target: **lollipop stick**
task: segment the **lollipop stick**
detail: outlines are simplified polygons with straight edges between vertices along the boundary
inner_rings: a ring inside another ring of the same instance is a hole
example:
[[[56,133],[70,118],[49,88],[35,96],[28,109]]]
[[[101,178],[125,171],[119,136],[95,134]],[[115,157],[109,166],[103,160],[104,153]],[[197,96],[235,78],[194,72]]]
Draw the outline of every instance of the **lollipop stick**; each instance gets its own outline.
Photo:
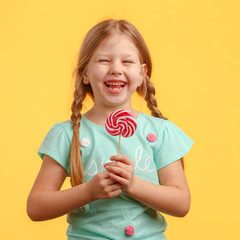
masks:
[[[119,136],[119,143],[118,150],[118,154],[120,154],[120,145],[121,137],[121,133]]]

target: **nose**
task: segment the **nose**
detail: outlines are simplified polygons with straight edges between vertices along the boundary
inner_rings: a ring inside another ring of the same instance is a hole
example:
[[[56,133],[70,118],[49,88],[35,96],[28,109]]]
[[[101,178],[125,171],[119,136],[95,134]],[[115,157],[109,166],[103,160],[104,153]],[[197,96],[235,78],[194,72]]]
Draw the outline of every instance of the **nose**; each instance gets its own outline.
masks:
[[[109,72],[111,73],[109,74],[117,75],[121,75],[123,70],[122,71],[122,67],[121,63],[117,62],[112,62],[110,68]]]

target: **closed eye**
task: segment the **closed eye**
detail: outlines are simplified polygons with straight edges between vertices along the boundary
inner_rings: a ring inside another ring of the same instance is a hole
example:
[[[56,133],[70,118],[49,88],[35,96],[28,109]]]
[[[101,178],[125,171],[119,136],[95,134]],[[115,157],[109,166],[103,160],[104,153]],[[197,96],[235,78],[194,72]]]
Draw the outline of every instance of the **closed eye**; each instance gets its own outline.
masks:
[[[100,59],[99,62],[111,62],[107,59]]]
[[[123,63],[135,63],[133,61],[129,60],[124,60]]]

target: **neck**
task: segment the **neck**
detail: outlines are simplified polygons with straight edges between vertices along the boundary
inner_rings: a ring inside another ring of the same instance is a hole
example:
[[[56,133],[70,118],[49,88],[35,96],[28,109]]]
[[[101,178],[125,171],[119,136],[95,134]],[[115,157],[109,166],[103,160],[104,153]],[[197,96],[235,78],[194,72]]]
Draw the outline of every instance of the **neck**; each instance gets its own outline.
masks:
[[[97,107],[95,103],[94,105],[89,111],[84,114],[84,116],[94,123],[99,125],[104,126],[105,122],[106,119],[111,112],[119,109],[123,109],[128,111],[131,113],[137,118],[138,114],[139,113],[130,106],[132,105],[128,106],[112,106],[101,108]]]

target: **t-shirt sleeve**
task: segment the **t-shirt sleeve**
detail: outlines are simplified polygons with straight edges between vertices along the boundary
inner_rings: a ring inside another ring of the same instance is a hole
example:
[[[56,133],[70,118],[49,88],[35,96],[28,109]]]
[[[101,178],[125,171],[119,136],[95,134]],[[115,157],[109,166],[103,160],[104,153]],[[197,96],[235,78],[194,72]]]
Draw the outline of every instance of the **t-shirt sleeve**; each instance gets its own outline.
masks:
[[[157,169],[157,170],[179,159],[189,152],[194,142],[191,138],[190,138],[178,127],[175,124],[168,120],[163,120],[165,121],[165,125],[160,135],[160,146],[156,154],[155,155],[155,161]]]
[[[41,145],[38,150],[38,155],[43,159],[44,154],[48,155],[54,159],[68,172],[68,176],[70,176],[70,153],[71,145],[70,140],[63,126],[60,125],[60,123],[56,123],[49,131],[45,137]]]

